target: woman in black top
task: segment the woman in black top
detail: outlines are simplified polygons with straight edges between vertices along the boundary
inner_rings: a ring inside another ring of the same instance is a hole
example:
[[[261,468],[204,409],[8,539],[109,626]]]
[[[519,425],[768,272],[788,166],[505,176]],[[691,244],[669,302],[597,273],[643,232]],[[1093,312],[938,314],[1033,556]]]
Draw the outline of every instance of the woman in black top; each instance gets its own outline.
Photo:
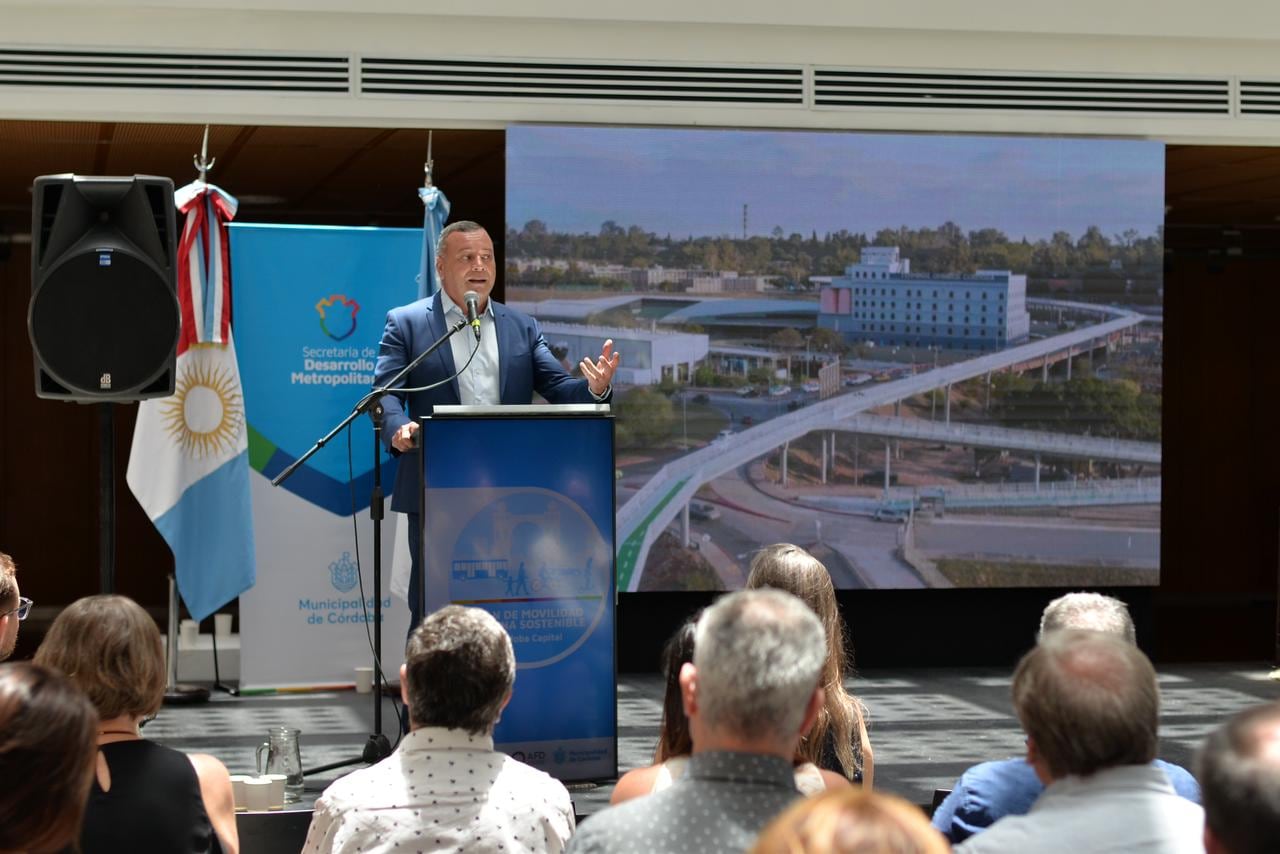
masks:
[[[142,738],[138,729],[143,720],[160,710],[166,682],[160,636],[155,623],[138,604],[123,596],[102,595],[77,600],[56,618],[35,657],[37,662],[62,671],[84,690],[98,710],[101,719],[97,734],[98,756],[80,843],[81,854],[146,851],[201,854],[208,852],[238,853],[232,786],[226,768],[214,757],[201,754],[186,755]]]

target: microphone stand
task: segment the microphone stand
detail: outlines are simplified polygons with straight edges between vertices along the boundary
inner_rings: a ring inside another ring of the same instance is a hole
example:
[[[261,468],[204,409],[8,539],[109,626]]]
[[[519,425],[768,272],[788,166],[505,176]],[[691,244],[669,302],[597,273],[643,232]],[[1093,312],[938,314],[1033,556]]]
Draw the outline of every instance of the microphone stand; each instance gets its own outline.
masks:
[[[450,327],[447,332],[395,374],[384,386],[374,389],[362,398],[343,420],[271,481],[272,486],[278,486],[286,480],[304,463],[362,414],[369,413],[373,421],[374,435],[373,449],[374,461],[370,508],[370,515],[373,525],[373,568],[374,616],[372,632],[374,645],[374,666],[377,677],[372,695],[374,706],[374,727],[359,757],[304,770],[306,776],[360,763],[373,764],[390,755],[390,743],[382,728],[382,686],[385,681],[381,663],[381,580],[382,546],[381,531],[384,512],[384,495],[381,482],[381,445],[384,409],[381,401],[384,394],[397,392],[399,383],[427,357],[468,324],[464,319]]]

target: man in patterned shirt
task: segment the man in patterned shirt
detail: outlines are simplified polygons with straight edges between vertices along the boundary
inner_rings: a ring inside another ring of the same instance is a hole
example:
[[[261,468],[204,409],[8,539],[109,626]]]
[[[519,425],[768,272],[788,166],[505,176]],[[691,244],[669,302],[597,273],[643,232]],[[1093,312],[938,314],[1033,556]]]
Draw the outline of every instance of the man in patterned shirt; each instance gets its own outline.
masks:
[[[493,750],[492,732],[512,694],[516,663],[507,631],[484,610],[450,605],[432,614],[411,634],[400,674],[403,700],[409,712],[411,729],[393,754],[381,762],[335,781],[317,801],[304,852],[503,852],[560,852],[574,829],[574,812],[565,786],[548,775]]]
[[[575,854],[642,852],[646,854],[740,852],[751,846],[762,827],[798,797],[791,762],[802,734],[810,728],[824,703],[819,678],[826,654],[823,628],[814,613],[800,600],[782,591],[764,589],[730,594],[705,611],[696,628],[694,662],[682,666],[680,685],[693,745],[689,768],[670,788],[605,810],[584,822],[568,849]]]

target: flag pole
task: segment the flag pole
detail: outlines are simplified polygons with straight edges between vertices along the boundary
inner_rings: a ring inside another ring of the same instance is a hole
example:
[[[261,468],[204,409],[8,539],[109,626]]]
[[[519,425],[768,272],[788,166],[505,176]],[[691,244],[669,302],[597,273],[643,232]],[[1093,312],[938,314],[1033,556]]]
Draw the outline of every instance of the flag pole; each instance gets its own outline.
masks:
[[[208,145],[209,139],[210,127],[207,123],[204,127],[201,147],[201,151],[199,155],[193,155],[193,163],[198,172],[198,177],[201,182],[206,182],[207,176],[213,167],[216,161],[216,157],[211,159],[208,156]]]
[[[429,188],[433,187],[433,173],[434,163],[432,155],[433,131],[429,129],[427,158],[424,164],[424,188]]]

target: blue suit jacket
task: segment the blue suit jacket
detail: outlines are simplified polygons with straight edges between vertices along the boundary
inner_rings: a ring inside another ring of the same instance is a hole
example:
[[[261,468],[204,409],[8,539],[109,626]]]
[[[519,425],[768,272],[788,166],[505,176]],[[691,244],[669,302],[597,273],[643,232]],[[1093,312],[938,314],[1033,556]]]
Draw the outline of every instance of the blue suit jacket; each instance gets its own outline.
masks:
[[[534,319],[490,299],[498,342],[501,404],[530,404],[535,391],[550,403],[596,403],[585,379],[572,378],[553,356]],[[388,313],[375,370],[374,387],[382,386],[410,361],[444,335],[448,329],[440,294],[393,309]],[[456,379],[432,390],[408,394],[407,407],[397,394],[385,394],[383,442],[390,451],[392,435],[412,418],[430,414],[436,404],[455,405],[461,403]],[[456,369],[450,344],[444,344],[414,369],[402,382],[400,387],[412,388],[430,385],[454,374]],[[397,512],[417,513],[417,478],[413,464],[400,465],[390,506]],[[458,335],[471,335],[464,329]]]

